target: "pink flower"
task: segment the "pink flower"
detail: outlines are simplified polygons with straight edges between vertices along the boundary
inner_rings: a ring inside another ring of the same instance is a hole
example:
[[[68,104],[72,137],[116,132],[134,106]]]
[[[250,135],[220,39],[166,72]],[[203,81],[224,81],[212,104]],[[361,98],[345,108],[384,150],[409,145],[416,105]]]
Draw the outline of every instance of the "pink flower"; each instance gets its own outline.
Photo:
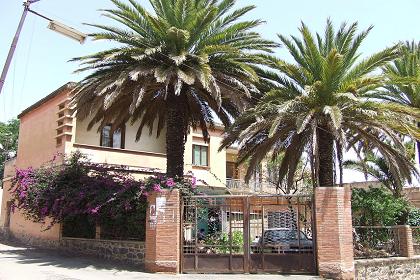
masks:
[[[193,188],[195,188],[196,187],[197,179],[195,176],[193,176],[191,181],[192,187]]]
[[[150,196],[149,195],[149,193],[147,192],[143,192],[143,195],[146,197]]]
[[[170,187],[171,188],[175,186],[175,183],[173,178],[169,178],[166,182],[166,186]]]
[[[46,206],[40,209],[42,210],[39,212],[41,212],[41,216],[45,216],[48,212],[48,208]]]
[[[27,192],[25,191],[23,191],[19,193],[19,197],[20,199],[24,199],[27,195]]]
[[[162,192],[162,190],[159,184],[154,184],[153,186],[153,190],[156,192]]]
[[[90,213],[93,214],[97,214],[99,210],[100,207],[98,205],[97,207],[90,210]]]

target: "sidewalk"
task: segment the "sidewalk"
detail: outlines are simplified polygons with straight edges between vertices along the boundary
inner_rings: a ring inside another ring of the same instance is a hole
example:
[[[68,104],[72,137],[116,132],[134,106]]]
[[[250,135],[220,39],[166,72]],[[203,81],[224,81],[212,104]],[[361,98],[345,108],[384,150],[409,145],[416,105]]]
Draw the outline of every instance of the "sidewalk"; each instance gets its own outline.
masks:
[[[142,268],[117,264],[104,260],[82,256],[71,256],[60,254],[54,251],[23,247],[13,244],[8,244],[0,243],[0,279],[3,280],[95,280],[129,280],[140,279],[163,280],[204,280],[211,279],[224,280],[231,279],[252,280],[256,279],[267,280],[298,280],[321,279],[314,276],[284,275],[286,276],[274,275],[197,275],[190,274],[178,275],[152,274],[136,271]]]

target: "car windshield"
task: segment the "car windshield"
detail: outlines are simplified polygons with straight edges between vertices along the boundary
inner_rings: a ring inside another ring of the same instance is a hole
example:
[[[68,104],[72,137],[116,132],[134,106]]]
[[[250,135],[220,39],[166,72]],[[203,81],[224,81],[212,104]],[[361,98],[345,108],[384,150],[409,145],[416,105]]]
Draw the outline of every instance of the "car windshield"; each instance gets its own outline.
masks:
[[[266,231],[264,237],[265,241],[272,241],[291,240],[296,240],[298,239],[296,230],[290,230],[284,229],[286,230],[270,230]],[[304,233],[300,232],[300,238],[303,239],[307,239]]]

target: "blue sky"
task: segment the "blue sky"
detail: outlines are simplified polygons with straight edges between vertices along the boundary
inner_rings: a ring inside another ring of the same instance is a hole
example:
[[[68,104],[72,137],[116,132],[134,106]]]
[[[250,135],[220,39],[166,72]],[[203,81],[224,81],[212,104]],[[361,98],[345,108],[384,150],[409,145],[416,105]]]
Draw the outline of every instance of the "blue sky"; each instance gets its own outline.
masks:
[[[265,37],[277,40],[276,34],[297,34],[297,29],[302,20],[315,31],[322,31],[328,16],[338,25],[343,21],[359,21],[361,30],[371,25],[375,26],[362,49],[364,55],[371,54],[400,40],[420,39],[420,30],[418,23],[418,14],[420,10],[420,1],[412,0],[391,1],[369,0],[317,0],[284,1],[278,0],[237,0],[238,6],[253,4],[258,7],[249,14],[248,18],[263,18],[267,23],[258,29]],[[66,62],[73,57],[89,53],[109,47],[109,42],[95,42],[89,41],[82,45],[59,35],[47,29],[48,22],[29,13],[22,33],[14,59],[7,78],[6,84],[0,97],[0,121],[4,121],[16,116],[22,110],[68,81],[79,81],[83,75],[71,73],[77,68],[77,64]],[[33,9],[47,16],[88,33],[94,29],[82,24],[83,22],[94,23],[103,23],[108,21],[97,10],[113,6],[109,0],[42,0],[32,6]],[[3,0],[0,4],[0,65],[3,66],[10,44],[19,20],[22,9],[22,0]],[[287,58],[285,51],[280,49],[277,53],[282,57]],[[137,0],[140,2],[148,6],[148,0]]]
[[[253,4],[258,7],[246,17],[251,19],[260,18],[265,20],[266,24],[260,27],[259,31],[267,38],[277,40],[276,34],[298,34],[298,27],[301,21],[305,22],[313,31],[322,31],[328,16],[337,25],[344,21],[351,22],[358,21],[361,30],[371,25],[375,26],[362,47],[363,56],[369,55],[401,40],[420,40],[420,30],[418,22],[420,7],[420,1],[416,0],[385,1],[381,0],[304,0],[296,1],[268,0],[237,0],[237,6]],[[14,117],[27,107],[67,82],[80,80],[83,75],[71,73],[77,68],[77,64],[66,62],[72,58],[110,47],[110,42],[96,42],[88,41],[83,45],[54,33],[46,28],[48,22],[29,13],[22,33],[15,56],[4,87],[0,97],[0,121],[5,121]],[[112,3],[107,0],[42,0],[32,6],[33,10],[87,33],[94,30],[81,23],[105,23],[110,21],[100,15],[99,9],[112,7]],[[0,5],[0,64],[2,68],[22,11],[22,0],[1,0]],[[344,181],[363,180],[363,176],[357,176],[352,172],[346,172]],[[277,54],[285,59],[289,58],[285,50],[279,49]],[[148,0],[137,0],[148,7]]]

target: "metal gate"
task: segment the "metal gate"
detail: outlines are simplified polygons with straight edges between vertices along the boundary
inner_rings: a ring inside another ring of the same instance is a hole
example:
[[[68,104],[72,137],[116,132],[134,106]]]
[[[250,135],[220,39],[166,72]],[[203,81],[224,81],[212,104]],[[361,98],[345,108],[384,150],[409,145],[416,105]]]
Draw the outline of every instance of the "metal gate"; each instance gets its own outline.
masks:
[[[314,274],[316,270],[315,257],[315,239],[312,230],[313,226],[312,211],[313,205],[311,196],[295,195],[291,196],[281,195],[268,195],[240,196],[230,195],[228,196],[196,196],[184,198],[182,209],[182,242],[181,255],[182,272],[207,273],[255,273],[262,272],[303,273]]]

